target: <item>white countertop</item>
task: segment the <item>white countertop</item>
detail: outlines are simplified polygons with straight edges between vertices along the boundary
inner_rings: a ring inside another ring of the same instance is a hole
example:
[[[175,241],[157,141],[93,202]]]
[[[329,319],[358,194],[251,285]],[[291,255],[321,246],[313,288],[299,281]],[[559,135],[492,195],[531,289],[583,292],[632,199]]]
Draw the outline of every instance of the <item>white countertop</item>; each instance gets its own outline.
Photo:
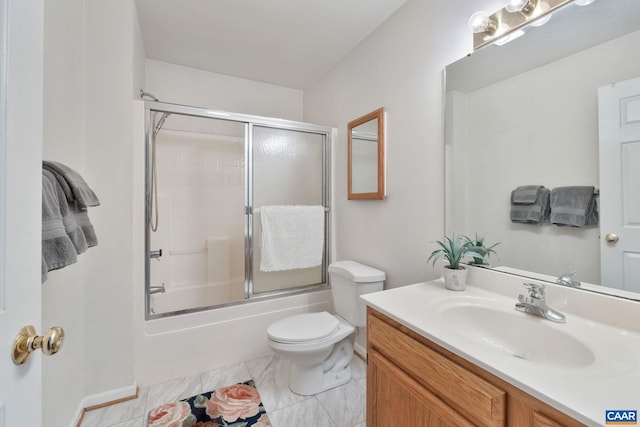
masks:
[[[466,291],[460,292],[446,290],[442,280],[416,284],[361,296],[368,305],[434,342],[512,384],[553,407],[590,426],[605,425],[605,410],[640,410],[640,303],[549,284],[546,289],[548,305],[566,315],[566,323],[556,323],[514,310],[518,294],[523,293],[522,279],[506,274],[475,268],[470,271]],[[535,343],[542,356],[540,362],[525,360],[465,336],[458,323],[454,326],[442,318],[442,307],[447,307],[459,300],[470,300],[495,308],[543,322],[542,327],[555,329],[559,333],[566,334],[587,346],[596,358],[593,362],[565,359],[559,364],[543,360],[545,352],[562,351],[543,342]]]

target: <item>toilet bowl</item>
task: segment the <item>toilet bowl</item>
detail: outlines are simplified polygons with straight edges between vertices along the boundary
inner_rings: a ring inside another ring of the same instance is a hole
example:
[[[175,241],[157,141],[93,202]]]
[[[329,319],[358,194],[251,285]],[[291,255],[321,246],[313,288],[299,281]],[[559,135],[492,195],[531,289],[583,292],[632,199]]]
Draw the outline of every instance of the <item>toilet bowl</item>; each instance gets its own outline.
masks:
[[[295,393],[302,395],[312,395],[349,382],[351,378],[350,362],[353,356],[354,339],[356,327],[366,327],[366,308],[364,302],[358,297],[362,294],[382,290],[385,276],[382,271],[351,261],[340,261],[329,266],[329,271],[332,289],[332,295],[337,314],[333,315],[327,312],[307,313],[291,316],[277,321],[270,325],[267,330],[269,347],[277,354],[291,362],[290,389]]]

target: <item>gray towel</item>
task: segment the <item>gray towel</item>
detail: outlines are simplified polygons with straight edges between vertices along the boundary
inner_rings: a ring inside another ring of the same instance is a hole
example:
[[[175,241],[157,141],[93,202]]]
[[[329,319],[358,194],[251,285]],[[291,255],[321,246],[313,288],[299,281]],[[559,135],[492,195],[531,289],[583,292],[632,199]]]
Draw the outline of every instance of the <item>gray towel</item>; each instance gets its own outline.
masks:
[[[83,233],[88,247],[92,247],[98,244],[97,236],[94,228],[90,221],[88,214],[86,209],[80,209],[74,206],[73,213],[76,221],[78,225],[81,229]]]
[[[43,270],[45,266],[48,271],[64,267],[77,262],[77,252],[72,242],[66,232],[62,217],[58,200],[57,182],[51,182],[49,178],[43,172],[42,177],[42,250]],[[42,274],[42,283],[46,278],[46,274]]]
[[[75,248],[77,254],[82,254],[87,250],[88,246],[84,231],[81,226],[77,221],[73,211],[76,209],[75,202],[69,203],[67,200],[63,189],[60,185],[57,179],[51,171],[44,169],[41,172],[45,175],[55,188],[57,194],[60,213],[66,234],[72,242]]]
[[[511,202],[514,204],[526,204],[530,205],[535,203],[538,198],[540,191],[545,187],[540,185],[529,185],[527,186],[520,186],[513,190],[511,194]]]
[[[83,208],[95,206],[99,206],[100,202],[95,194],[80,175],[75,171],[69,167],[60,163],[51,161],[43,161],[43,168],[52,172],[62,187],[69,202],[75,201],[79,208]]]
[[[578,227],[593,225],[597,225],[599,219],[595,189],[593,186],[566,186],[552,189],[550,199],[551,209],[550,220],[552,224]]]
[[[549,200],[550,190],[543,187],[542,185],[536,191],[537,196],[534,202],[525,204],[514,202],[514,195],[516,200],[530,200],[531,196],[530,188],[522,197],[515,196],[518,189],[512,191],[511,196],[511,205],[510,216],[511,222],[517,223],[538,224],[542,224],[549,221]],[[525,186],[528,187],[539,187],[537,186]]]

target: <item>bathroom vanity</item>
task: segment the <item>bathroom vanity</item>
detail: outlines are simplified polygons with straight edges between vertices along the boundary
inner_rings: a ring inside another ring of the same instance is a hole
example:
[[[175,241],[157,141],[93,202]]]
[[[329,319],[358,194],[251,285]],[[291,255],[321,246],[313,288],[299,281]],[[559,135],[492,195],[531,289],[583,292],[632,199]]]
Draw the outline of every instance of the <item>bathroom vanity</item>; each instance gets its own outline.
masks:
[[[403,326],[371,308],[368,318],[369,341],[367,382],[368,386],[367,407],[371,409],[366,418],[372,422],[367,426],[415,425],[426,426],[454,425],[467,426],[477,425],[484,426],[576,426],[583,425],[495,376]]]
[[[481,269],[471,269],[469,285],[464,293],[446,290],[442,281],[427,282],[363,296],[368,305],[367,427],[406,425],[435,426],[562,426],[605,425],[605,410],[640,410],[640,372],[636,362],[640,359],[640,303],[551,285],[547,287],[549,305],[567,315],[566,323],[557,323],[516,311],[514,307],[518,294],[527,292],[520,285],[522,278]],[[599,310],[599,314],[589,317],[584,315]]]

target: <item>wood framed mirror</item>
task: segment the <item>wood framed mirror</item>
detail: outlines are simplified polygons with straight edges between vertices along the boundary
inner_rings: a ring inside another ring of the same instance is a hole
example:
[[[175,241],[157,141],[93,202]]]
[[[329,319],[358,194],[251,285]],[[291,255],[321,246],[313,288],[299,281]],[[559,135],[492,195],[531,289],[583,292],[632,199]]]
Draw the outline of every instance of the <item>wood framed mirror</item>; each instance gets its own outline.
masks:
[[[385,196],[385,115],[383,107],[348,123],[348,200],[383,200]]]

